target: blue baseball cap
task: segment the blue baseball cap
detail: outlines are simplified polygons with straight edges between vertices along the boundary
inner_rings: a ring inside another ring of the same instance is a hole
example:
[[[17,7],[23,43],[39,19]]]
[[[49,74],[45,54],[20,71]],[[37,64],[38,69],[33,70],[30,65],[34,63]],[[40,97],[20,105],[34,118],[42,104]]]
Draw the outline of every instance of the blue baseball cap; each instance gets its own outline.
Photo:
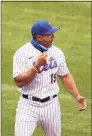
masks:
[[[41,20],[39,21],[38,21],[32,26],[31,31],[33,37],[37,36],[38,35],[45,35],[54,33],[61,28],[52,27],[48,22],[48,21]]]

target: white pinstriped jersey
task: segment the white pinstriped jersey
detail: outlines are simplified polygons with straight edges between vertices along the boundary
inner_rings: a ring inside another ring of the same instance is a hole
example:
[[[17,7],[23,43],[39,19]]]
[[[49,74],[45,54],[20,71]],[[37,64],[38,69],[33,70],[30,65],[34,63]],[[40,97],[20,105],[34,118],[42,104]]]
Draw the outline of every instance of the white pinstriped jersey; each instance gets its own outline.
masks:
[[[59,89],[58,84],[56,78],[57,80],[57,75],[63,76],[69,73],[69,71],[66,64],[64,53],[58,48],[53,45],[46,51],[46,53],[48,56],[47,60],[47,64],[46,64],[40,68],[39,72],[31,83],[31,84],[25,86],[21,88],[19,88],[19,91],[23,94],[25,94],[41,98],[41,99],[47,97],[47,96],[51,96],[58,93],[59,91]],[[32,42],[28,42],[15,52],[14,56],[13,57],[13,78],[14,78],[20,74],[27,71],[28,70],[33,67],[33,65],[36,61],[38,57],[41,53],[41,52],[34,47],[31,43]]]

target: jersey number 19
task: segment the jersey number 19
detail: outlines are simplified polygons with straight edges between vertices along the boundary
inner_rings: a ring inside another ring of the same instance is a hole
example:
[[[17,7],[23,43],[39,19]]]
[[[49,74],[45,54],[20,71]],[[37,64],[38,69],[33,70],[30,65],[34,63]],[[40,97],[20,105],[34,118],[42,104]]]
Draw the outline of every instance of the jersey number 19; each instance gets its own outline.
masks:
[[[56,82],[56,72],[54,75],[52,72],[51,77],[51,84]]]

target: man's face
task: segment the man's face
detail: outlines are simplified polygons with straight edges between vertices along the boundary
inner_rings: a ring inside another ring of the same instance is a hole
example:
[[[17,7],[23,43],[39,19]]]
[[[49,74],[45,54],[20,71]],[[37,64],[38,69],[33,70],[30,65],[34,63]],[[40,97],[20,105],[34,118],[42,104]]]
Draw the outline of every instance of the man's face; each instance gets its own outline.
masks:
[[[47,35],[40,35],[39,39],[38,40],[40,41],[37,41],[41,43],[39,44],[41,44],[46,47],[47,47],[47,48],[51,46],[54,39],[54,34],[49,34]]]

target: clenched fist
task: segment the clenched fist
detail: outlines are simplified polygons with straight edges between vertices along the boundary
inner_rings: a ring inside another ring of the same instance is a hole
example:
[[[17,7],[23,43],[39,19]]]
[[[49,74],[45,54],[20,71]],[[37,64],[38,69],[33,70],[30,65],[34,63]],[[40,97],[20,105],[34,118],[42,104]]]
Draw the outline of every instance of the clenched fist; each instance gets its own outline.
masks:
[[[39,70],[40,67],[47,63],[47,54],[43,54],[39,55],[36,62],[34,66]]]

